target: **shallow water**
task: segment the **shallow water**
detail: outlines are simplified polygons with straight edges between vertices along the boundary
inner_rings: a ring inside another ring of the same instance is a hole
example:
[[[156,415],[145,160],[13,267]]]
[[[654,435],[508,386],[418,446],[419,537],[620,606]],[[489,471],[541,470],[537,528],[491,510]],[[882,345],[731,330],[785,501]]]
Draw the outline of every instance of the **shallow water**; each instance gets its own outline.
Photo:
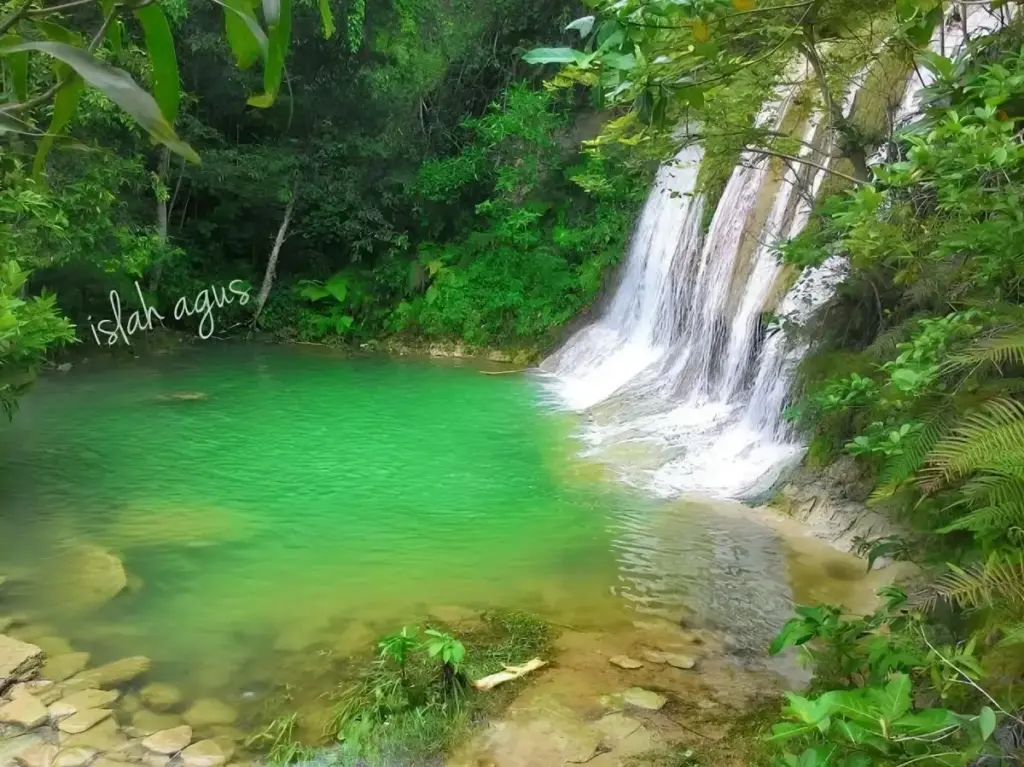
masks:
[[[141,653],[155,660],[151,678],[172,680],[192,694],[215,693],[229,699],[298,674],[281,661],[282,653],[315,647],[321,656],[364,650],[375,636],[444,608],[526,608],[563,624],[610,626],[647,612],[729,632],[740,645],[759,650],[788,613],[792,595],[784,539],[749,510],[697,501],[660,502],[616,482],[597,464],[578,458],[575,416],[545,407],[539,383],[527,375],[483,375],[469,362],[350,357],[318,349],[209,344],[172,356],[78,366],[69,374],[45,378],[25,400],[13,423],[0,431],[0,571],[14,575],[0,612],[22,608],[97,661]],[[129,589],[97,610],[84,609],[91,595],[81,547],[101,547],[123,559]],[[191,401],[167,398],[183,392],[204,395]]]

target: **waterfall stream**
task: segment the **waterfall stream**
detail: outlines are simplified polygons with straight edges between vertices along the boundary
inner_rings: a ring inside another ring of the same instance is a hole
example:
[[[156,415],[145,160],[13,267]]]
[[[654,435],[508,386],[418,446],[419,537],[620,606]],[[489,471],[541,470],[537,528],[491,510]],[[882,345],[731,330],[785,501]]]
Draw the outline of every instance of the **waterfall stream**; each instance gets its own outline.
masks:
[[[833,256],[820,267],[806,270],[781,297],[785,282],[777,254],[778,245],[803,230],[825,173],[811,165],[787,165],[762,155],[745,154],[729,178],[705,237],[701,230],[705,201],[694,190],[703,150],[689,145],[659,170],[630,244],[620,283],[601,318],[578,332],[541,365],[547,389],[558,405],[586,414],[582,437],[587,455],[610,464],[624,481],[666,497],[692,493],[737,499],[763,493],[802,456],[803,447],[782,417],[796,366],[808,347],[783,328],[801,326],[829,299],[846,272],[845,260]],[[828,164],[828,138],[819,113],[801,114],[797,93],[808,77],[803,61],[786,75],[757,119],[760,126],[778,129],[785,118],[802,140],[802,155],[819,165]],[[950,55],[962,48],[964,39],[991,26],[985,13],[969,12],[965,22],[950,23],[933,38],[932,49]],[[929,82],[926,74],[912,76],[896,116],[898,126],[916,111],[921,87]],[[854,76],[842,108],[849,114],[867,70]]]

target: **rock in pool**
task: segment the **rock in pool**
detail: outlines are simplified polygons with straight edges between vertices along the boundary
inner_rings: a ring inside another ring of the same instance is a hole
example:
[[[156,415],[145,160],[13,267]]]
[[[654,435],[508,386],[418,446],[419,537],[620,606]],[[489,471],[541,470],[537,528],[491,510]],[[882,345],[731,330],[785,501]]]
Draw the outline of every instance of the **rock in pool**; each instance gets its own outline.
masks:
[[[95,689],[86,689],[69,695],[53,703],[49,709],[50,716],[56,719],[67,717],[88,709],[104,708],[118,699],[118,692]]]
[[[62,732],[70,734],[76,734],[83,733],[91,728],[111,715],[112,711],[108,709],[96,708],[91,709],[84,709],[62,720],[58,726]]]
[[[186,725],[182,725],[171,729],[159,731],[154,733],[143,740],[143,746],[147,749],[158,754],[171,755],[180,752],[192,741],[192,728]]]
[[[195,728],[199,728],[214,725],[232,725],[238,718],[237,711],[226,703],[214,698],[203,698],[195,701],[183,715],[185,722]]]
[[[609,658],[609,662],[614,665],[624,669],[631,670],[642,668],[644,664],[637,660],[625,655],[617,655]]]
[[[135,679],[148,671],[151,665],[150,659],[144,656],[133,656],[82,672],[69,680],[81,684],[85,684],[90,687],[106,688],[119,686]]]
[[[140,692],[140,698],[145,705],[156,711],[167,711],[172,709],[180,703],[183,697],[181,691],[176,687],[166,683],[155,682],[144,686]]]
[[[0,723],[15,725],[26,730],[32,729],[46,722],[49,716],[46,707],[32,695],[22,695],[13,699],[0,707]]]
[[[32,678],[44,659],[44,653],[42,649],[35,645],[15,639],[6,635],[0,635],[0,693],[15,682],[24,681]]]
[[[218,743],[212,740],[202,740],[190,746],[180,753],[180,759],[185,767],[219,767],[227,761],[226,757]]]
[[[54,656],[47,659],[43,666],[41,673],[44,678],[58,682],[62,682],[84,670],[87,666],[91,655],[86,652],[71,652]]]

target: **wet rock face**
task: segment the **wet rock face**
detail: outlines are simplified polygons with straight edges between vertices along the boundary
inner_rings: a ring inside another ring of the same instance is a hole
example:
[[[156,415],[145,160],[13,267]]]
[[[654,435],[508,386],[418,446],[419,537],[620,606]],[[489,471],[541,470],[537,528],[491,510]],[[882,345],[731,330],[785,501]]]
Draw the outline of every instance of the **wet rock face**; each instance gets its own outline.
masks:
[[[14,683],[31,679],[43,661],[44,653],[42,649],[35,645],[15,639],[6,635],[0,635],[0,693]]]

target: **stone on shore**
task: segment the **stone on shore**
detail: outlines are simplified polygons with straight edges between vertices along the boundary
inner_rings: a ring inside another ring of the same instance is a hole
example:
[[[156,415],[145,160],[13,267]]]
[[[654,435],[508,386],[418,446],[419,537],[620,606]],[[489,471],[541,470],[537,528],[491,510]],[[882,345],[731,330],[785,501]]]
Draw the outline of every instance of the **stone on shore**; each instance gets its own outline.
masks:
[[[44,653],[42,649],[35,645],[4,635],[0,635],[0,693],[10,685],[20,681],[26,681],[32,678],[44,659]]]
[[[112,715],[111,709],[95,708],[81,710],[74,714],[64,719],[59,723],[58,727],[62,732],[74,735],[75,734],[83,733]]]
[[[135,679],[148,671],[151,666],[151,660],[144,656],[133,656],[115,661],[99,667],[82,672],[71,678],[69,682],[77,684],[83,684],[89,687],[107,688],[120,686]]]
[[[48,713],[46,707],[32,695],[26,694],[14,698],[0,707],[0,723],[15,725],[26,730],[32,729],[46,722],[48,718]]]
[[[74,651],[70,644],[64,639],[60,637],[51,635],[46,635],[34,639],[33,643],[40,647],[45,653],[47,657],[51,657],[70,653]]]
[[[220,767],[226,763],[227,759],[218,743],[212,740],[202,740],[191,745],[182,751],[179,757],[185,767]]]
[[[47,742],[38,742],[15,757],[16,762],[22,767],[51,767],[52,764],[58,752],[57,746]]]
[[[234,724],[238,717],[237,711],[226,703],[214,698],[204,698],[195,701],[186,711],[183,716],[186,723],[197,729],[214,725],[229,725]]]
[[[181,691],[175,686],[165,683],[156,682],[143,687],[140,693],[140,698],[145,705],[156,711],[168,711],[176,707],[181,701],[183,697]]]
[[[145,738],[142,743],[146,749],[157,754],[172,755],[181,751],[188,746],[192,738],[192,728],[187,725],[181,726],[156,732]]]
[[[689,656],[678,654],[666,654],[666,663],[674,668],[686,670],[692,669],[695,667],[696,663],[695,659]]]
[[[44,678],[57,682],[63,682],[84,670],[87,666],[91,655],[86,652],[71,652],[48,658],[43,665],[41,673]]]
[[[609,662],[614,665],[624,669],[631,670],[642,668],[644,664],[637,660],[625,655],[617,655],[609,658]]]
[[[64,718],[85,710],[105,707],[117,700],[119,694],[115,691],[92,689],[86,689],[67,696],[52,704],[49,709],[50,716],[56,719]]]

